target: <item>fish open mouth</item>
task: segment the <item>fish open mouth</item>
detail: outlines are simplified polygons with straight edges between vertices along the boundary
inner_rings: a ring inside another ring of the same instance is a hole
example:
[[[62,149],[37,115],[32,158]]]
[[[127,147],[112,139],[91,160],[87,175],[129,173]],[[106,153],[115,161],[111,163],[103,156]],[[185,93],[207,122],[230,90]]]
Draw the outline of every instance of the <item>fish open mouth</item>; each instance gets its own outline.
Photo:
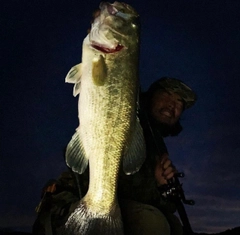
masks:
[[[95,49],[104,53],[114,53],[119,51],[123,49],[125,47],[124,46],[120,44],[113,40],[113,41],[109,40],[105,37],[103,33],[98,32],[102,30],[97,29],[102,23],[103,25],[103,20],[101,19],[101,15],[103,12],[108,13],[107,14],[115,17],[120,18],[125,21],[129,20],[131,17],[131,13],[126,13],[128,12],[124,10],[126,9],[127,11],[129,7],[128,4],[123,3],[115,2],[111,4],[107,2],[101,2],[99,7],[101,11],[99,18],[97,19],[95,24],[93,24],[93,27],[91,31],[91,46]],[[114,30],[114,33],[119,34],[121,34],[120,33]]]
[[[114,53],[120,51],[123,47],[123,46],[118,44],[116,47],[117,48],[108,48],[101,45],[94,44],[90,45],[97,50],[98,50],[104,53]]]

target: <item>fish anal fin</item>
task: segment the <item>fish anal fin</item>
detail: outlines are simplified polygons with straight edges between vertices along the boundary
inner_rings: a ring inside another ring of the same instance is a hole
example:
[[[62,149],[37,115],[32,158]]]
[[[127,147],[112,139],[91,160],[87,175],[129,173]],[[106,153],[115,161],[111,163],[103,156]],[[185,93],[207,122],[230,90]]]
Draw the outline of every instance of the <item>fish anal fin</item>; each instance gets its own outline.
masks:
[[[85,154],[85,153],[81,140],[79,133],[76,131],[68,145],[67,144],[66,152],[65,157],[66,155],[66,164],[75,172],[81,174],[85,171],[88,165],[88,159]]]
[[[136,173],[140,169],[142,165],[145,160],[146,156],[146,151],[145,142],[144,138],[143,131],[138,118],[137,118],[134,132],[133,133],[132,140],[128,146],[127,146],[124,157],[123,158],[123,169],[126,175],[127,174],[128,175]]]
[[[94,58],[92,62],[92,75],[93,83],[98,86],[100,86],[104,85],[105,81],[107,77],[107,65],[106,65],[104,57],[102,55],[98,55],[100,56]]]

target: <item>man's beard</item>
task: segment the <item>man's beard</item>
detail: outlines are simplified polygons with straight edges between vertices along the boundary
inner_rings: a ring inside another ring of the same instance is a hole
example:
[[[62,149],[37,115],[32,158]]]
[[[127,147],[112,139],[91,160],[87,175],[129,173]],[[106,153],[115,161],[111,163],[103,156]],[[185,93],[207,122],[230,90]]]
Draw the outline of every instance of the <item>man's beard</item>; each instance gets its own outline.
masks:
[[[158,121],[150,116],[149,119],[151,125],[154,130],[155,128],[160,131],[162,137],[172,136],[176,136],[182,131],[182,127],[179,121],[173,125],[169,125],[169,124]]]

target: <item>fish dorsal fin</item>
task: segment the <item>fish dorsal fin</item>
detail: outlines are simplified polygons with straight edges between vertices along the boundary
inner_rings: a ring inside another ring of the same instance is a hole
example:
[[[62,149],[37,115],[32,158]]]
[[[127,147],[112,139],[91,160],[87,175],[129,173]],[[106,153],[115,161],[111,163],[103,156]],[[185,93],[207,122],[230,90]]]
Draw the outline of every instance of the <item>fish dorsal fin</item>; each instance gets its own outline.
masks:
[[[127,146],[125,154],[123,158],[123,169],[126,175],[127,174],[128,175],[136,173],[140,169],[142,165],[145,160],[146,156],[146,151],[145,142],[144,138],[143,131],[138,118],[137,117],[135,128],[132,139],[129,145]]]
[[[75,84],[74,87],[73,92],[73,96],[76,97],[80,92],[81,79],[82,73],[82,64],[80,64],[82,63],[78,64],[72,67],[68,73],[65,79],[65,82]]]
[[[85,171],[88,165],[88,158],[87,158],[82,144],[81,139],[78,132],[76,131],[68,145],[66,151],[66,163],[73,171],[78,173],[81,174]]]
[[[107,77],[107,65],[106,65],[104,57],[102,55],[98,55],[100,56],[94,58],[92,62],[92,75],[93,83],[98,86],[100,86],[104,85],[105,81]]]

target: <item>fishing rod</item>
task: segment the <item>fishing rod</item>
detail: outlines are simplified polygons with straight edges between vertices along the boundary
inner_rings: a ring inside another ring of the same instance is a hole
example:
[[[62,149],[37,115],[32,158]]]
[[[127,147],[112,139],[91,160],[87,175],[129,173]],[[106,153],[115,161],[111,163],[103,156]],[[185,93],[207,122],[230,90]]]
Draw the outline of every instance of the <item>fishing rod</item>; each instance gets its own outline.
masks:
[[[161,192],[163,197],[174,203],[176,206],[177,211],[182,222],[183,227],[184,235],[193,235],[194,233],[191,226],[185,209],[184,204],[190,205],[194,205],[195,204],[194,200],[187,200],[185,197],[184,191],[180,182],[179,179],[180,178],[184,177],[184,173],[180,172],[182,173],[176,173],[172,179],[168,180],[168,184],[161,186],[160,191]]]

